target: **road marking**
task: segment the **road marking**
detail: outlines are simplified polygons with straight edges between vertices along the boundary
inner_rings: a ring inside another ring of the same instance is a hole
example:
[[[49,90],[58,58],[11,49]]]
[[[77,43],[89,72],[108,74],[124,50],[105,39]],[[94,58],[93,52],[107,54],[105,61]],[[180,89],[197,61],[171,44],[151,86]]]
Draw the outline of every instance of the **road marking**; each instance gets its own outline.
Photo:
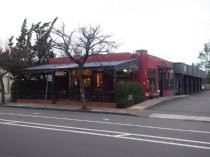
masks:
[[[76,133],[92,135],[107,137],[111,137],[115,138],[124,139],[147,142],[164,144],[171,145],[186,147],[203,149],[207,149],[210,150],[210,142],[198,141],[183,139],[164,137],[158,136],[154,136],[142,134],[135,134],[131,133],[121,132],[106,130],[91,129],[87,128],[82,128],[66,126],[47,124],[41,123],[37,123],[21,121],[17,121],[4,119],[0,119],[0,124],[4,124],[5,125],[22,127],[40,129],[55,131],[58,131]],[[182,142],[184,143],[179,143]]]
[[[7,115],[23,117],[28,117],[39,118],[50,119],[63,120],[70,121],[83,122],[92,123],[105,124],[114,125],[123,126],[127,126],[143,128],[153,129],[162,130],[174,131],[185,132],[197,133],[210,134],[210,131],[194,130],[181,129],[171,128],[158,127],[143,125],[130,124],[124,123],[118,123],[103,121],[96,121],[88,120],[76,119],[66,118],[56,117],[48,116],[50,117],[45,116],[33,115],[28,115],[12,113],[1,113],[0,111],[0,115]]]
[[[129,108],[130,109],[138,110],[142,110],[146,107],[141,105],[140,105],[136,105]]]
[[[114,136],[117,137],[123,137],[133,135],[130,133],[119,133],[121,134]]]
[[[44,113],[32,113],[35,115],[39,115]]]
[[[153,114],[152,114],[148,117],[154,118],[169,119],[185,120],[190,120],[203,121],[210,122],[210,117],[206,117],[194,116],[182,115],[168,114],[163,114],[155,113]]]
[[[107,118],[103,118],[104,121],[109,121],[109,119]]]

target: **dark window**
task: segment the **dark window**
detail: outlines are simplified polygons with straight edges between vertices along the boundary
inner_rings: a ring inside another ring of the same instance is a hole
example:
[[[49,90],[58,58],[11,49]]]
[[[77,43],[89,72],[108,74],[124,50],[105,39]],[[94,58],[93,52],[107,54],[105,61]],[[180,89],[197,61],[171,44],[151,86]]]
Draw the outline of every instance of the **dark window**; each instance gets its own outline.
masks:
[[[149,69],[148,71],[148,75],[149,89],[150,92],[154,92],[156,89],[156,70],[154,69]]]

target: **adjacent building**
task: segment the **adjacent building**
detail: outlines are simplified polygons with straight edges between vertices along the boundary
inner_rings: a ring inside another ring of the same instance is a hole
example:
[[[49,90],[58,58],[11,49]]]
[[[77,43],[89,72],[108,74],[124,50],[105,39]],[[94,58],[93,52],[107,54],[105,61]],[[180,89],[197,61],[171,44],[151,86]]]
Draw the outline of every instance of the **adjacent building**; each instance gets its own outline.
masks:
[[[4,91],[5,89],[5,94],[10,95],[10,89],[12,82],[10,73],[8,73],[4,75],[3,77],[4,89],[5,87]],[[0,70],[2,70],[1,67]],[[1,84],[0,87],[1,89]]]

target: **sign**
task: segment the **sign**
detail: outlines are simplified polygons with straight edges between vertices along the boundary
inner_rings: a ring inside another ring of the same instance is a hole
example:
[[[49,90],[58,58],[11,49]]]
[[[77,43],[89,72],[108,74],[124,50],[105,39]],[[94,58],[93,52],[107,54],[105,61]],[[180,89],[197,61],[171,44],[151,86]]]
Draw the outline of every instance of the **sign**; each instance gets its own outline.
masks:
[[[52,82],[52,75],[48,75],[47,80],[48,82]]]
[[[55,76],[59,76],[62,77],[66,76],[66,72],[62,71],[56,71],[55,74]]]

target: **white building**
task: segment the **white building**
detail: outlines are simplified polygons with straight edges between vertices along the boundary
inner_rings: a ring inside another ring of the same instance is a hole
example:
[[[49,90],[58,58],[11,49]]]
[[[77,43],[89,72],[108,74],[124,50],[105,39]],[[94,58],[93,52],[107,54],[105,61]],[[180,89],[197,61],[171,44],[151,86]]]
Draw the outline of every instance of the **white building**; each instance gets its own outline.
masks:
[[[10,80],[11,75],[8,73],[7,74],[3,76],[3,80],[5,89],[5,93],[6,95],[10,95],[10,89],[12,82],[11,78]],[[0,68],[0,70],[1,70],[1,69]]]
[[[11,95],[10,94],[10,90],[11,84],[12,82],[10,78],[10,74],[5,74],[7,75],[3,76],[3,80],[5,88],[5,94]]]

